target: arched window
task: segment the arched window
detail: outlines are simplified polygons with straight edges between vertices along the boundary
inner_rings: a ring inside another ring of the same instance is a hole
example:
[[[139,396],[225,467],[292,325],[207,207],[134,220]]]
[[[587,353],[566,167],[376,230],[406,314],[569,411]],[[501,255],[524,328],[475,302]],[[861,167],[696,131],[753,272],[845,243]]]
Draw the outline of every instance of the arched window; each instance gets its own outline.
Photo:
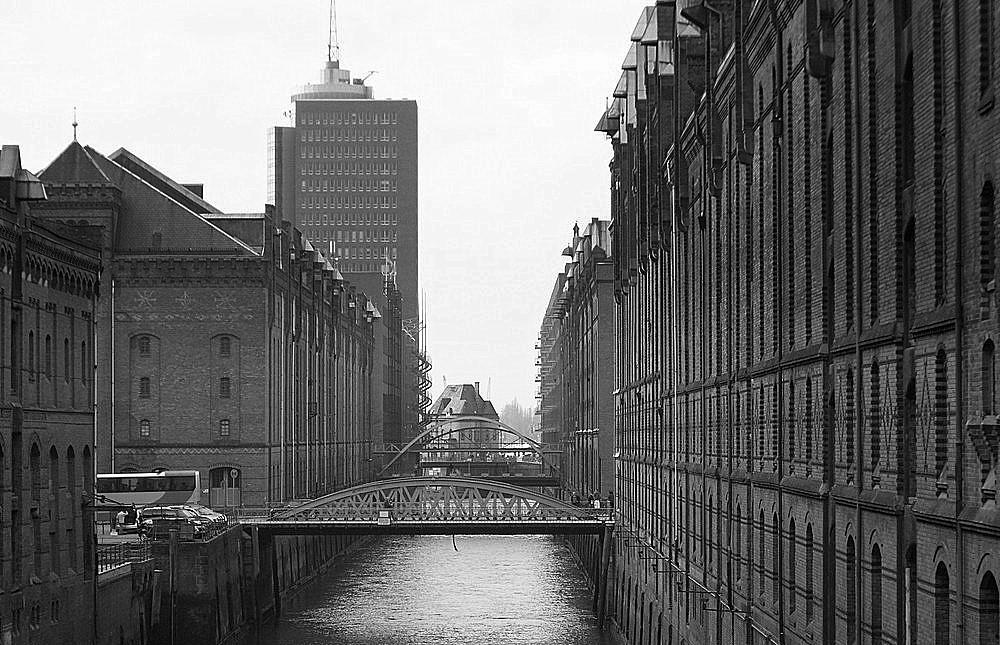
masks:
[[[87,354],[87,346],[86,341],[81,341],[81,358],[80,362],[81,372],[81,381],[84,385],[88,383],[89,361]]]
[[[857,563],[855,543],[853,537],[848,537],[846,551],[846,585],[847,607],[846,617],[847,637],[847,643],[851,645],[857,642],[857,618],[858,610],[857,587]]]
[[[89,446],[84,446],[82,453],[82,462],[81,466],[82,474],[82,489],[85,499],[92,499],[94,491],[94,471],[92,454]],[[83,562],[93,562],[93,544],[92,540],[82,539]],[[91,579],[94,574],[93,568],[88,566],[83,569],[85,579]]]
[[[995,346],[992,339],[988,339],[984,344],[982,350],[982,363],[981,367],[982,375],[981,383],[983,415],[996,415],[995,398],[996,385],[995,378]]]
[[[29,331],[28,336],[27,368],[29,373],[29,379],[33,379],[35,371],[35,350],[34,346],[35,340],[33,331]]]
[[[231,398],[231,381],[229,377],[221,377],[219,381],[219,394],[220,398]]]
[[[735,512],[734,522],[735,536],[734,542],[735,558],[735,576],[736,580],[741,580],[742,564],[742,521],[741,506],[737,504]]]
[[[707,550],[708,552],[707,559],[711,571],[714,565],[715,537],[714,525],[715,523],[715,509],[713,497],[710,494],[708,502],[707,535]]]
[[[230,436],[230,419],[223,419],[219,421],[219,435],[222,437],[226,437]]]
[[[871,555],[871,645],[881,645],[882,641],[882,561],[880,549],[878,545],[873,545]]]
[[[231,357],[231,338],[227,336],[220,337],[219,349],[219,353],[220,357]]]
[[[759,588],[762,590],[765,583],[766,570],[765,559],[765,541],[766,527],[764,513],[762,509],[759,514],[759,532],[758,549],[757,570],[761,572]]]
[[[947,568],[943,562],[939,562],[935,573],[934,594],[934,603],[935,645],[950,645],[951,641],[950,626],[950,578]]]
[[[150,398],[150,377],[141,377],[139,380],[139,398]]]
[[[991,282],[995,281],[996,259],[995,211],[994,200],[994,189],[991,182],[985,182],[980,195],[979,217],[980,221],[980,278],[981,288],[988,289]]]
[[[796,430],[795,407],[796,402],[795,397],[795,387],[794,382],[788,382],[788,418],[787,422],[788,442],[788,457],[790,461],[794,461],[796,457]]]
[[[151,352],[150,348],[151,344],[150,337],[148,336],[140,336],[138,340],[138,349],[140,357],[146,357],[150,356]]]
[[[981,96],[985,99],[991,90],[993,59],[993,6],[994,0],[980,0],[979,7],[979,46],[980,50],[979,61],[979,87]]]
[[[980,645],[996,645],[1000,640],[1000,596],[996,579],[992,572],[987,572],[981,582],[979,592],[980,604],[979,621]]]
[[[41,509],[41,465],[40,450],[38,444],[32,443],[30,450],[29,462],[30,476],[30,492],[32,503],[35,507]],[[41,556],[42,552],[41,535],[41,513],[39,512],[31,515],[34,574],[40,577],[41,573]]]
[[[772,554],[772,559],[771,570],[773,571],[772,588],[772,602],[777,603],[779,599],[779,595],[782,571],[779,565],[779,558],[781,529],[778,517],[776,513],[773,515]]]
[[[52,374],[52,349],[51,336],[46,334],[44,345],[44,371],[47,378],[51,378]]]
[[[52,571],[57,573],[61,572],[61,561],[60,532],[58,524],[61,519],[60,508],[60,480],[59,457],[57,449],[53,446],[50,450],[49,459],[49,485],[50,507],[52,511],[52,517],[49,521],[53,523],[54,529],[50,531],[50,554]]]
[[[814,576],[813,571],[814,541],[812,525],[809,523],[806,528],[805,539],[805,585],[806,619],[807,624],[813,620],[814,614]]]
[[[794,613],[796,609],[796,597],[797,593],[796,576],[796,525],[794,519],[791,519],[789,526],[789,546],[788,555],[789,599],[788,603],[789,607],[789,613]]]
[[[73,447],[69,446],[66,451],[66,485],[68,496],[68,509],[64,519],[68,525],[66,531],[69,560],[69,566],[75,570],[77,566],[77,545],[76,541],[77,503],[78,485],[75,463],[75,453]]]
[[[934,410],[935,434],[935,473],[938,477],[942,476],[948,461],[948,384],[947,361],[945,350],[940,347],[935,358],[935,387]]]
[[[150,437],[150,421],[147,419],[142,419],[139,423],[139,433],[141,437]]]

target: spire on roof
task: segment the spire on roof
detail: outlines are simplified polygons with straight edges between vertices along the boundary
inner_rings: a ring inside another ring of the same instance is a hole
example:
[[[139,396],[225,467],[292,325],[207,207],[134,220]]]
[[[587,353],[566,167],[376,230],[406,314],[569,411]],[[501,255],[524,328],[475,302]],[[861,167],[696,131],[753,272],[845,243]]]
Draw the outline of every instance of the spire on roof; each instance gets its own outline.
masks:
[[[78,127],[76,107],[74,105],[73,112],[73,120],[72,124],[73,130],[73,142],[77,141],[77,125]]]
[[[336,5],[335,0],[330,0],[329,19],[328,55],[328,62],[339,61],[339,40],[337,32],[336,15]]]

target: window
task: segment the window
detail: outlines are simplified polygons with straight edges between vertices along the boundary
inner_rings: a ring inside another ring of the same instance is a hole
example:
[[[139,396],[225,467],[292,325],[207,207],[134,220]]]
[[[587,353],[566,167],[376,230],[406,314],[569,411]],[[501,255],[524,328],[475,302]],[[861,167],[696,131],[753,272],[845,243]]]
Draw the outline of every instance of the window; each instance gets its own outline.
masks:
[[[951,642],[950,633],[950,579],[947,568],[943,562],[939,562],[935,573],[934,600],[935,645],[947,645]]]
[[[994,645],[1000,641],[1000,593],[998,593],[998,585],[993,573],[987,571],[980,584],[979,639],[981,645]]]
[[[230,423],[229,419],[223,419],[219,421],[219,435],[222,437],[226,437],[230,436]]]
[[[984,343],[982,350],[982,376],[981,383],[983,416],[996,414],[995,399],[996,382],[995,381],[995,346],[993,341],[990,339]]]
[[[846,581],[847,603],[846,621],[847,633],[847,642],[849,645],[857,642],[857,598],[856,587],[857,583],[856,572],[856,551],[853,537],[849,537],[846,549]]]
[[[935,397],[934,402],[935,444],[935,473],[938,478],[943,476],[948,460],[948,421],[949,417],[948,404],[948,384],[947,361],[944,348],[940,348],[936,354],[935,363]]]
[[[225,336],[220,339],[219,352],[220,357],[230,357],[231,353],[231,338],[226,336]],[[327,219],[324,215],[324,220]],[[324,225],[326,222],[324,221]]]
[[[150,338],[147,336],[141,336],[138,340],[139,356],[146,357],[150,356]]]
[[[806,551],[805,566],[805,588],[806,620],[807,624],[813,620],[814,612],[814,591],[813,560],[814,542],[812,524],[807,524],[805,537],[806,541],[805,546]]]
[[[51,378],[52,374],[52,345],[50,336],[46,335],[45,341],[44,368],[45,374],[47,378]]]
[[[877,544],[872,547],[871,574],[871,645],[881,645],[882,641],[882,561],[880,548]]]
[[[28,346],[27,367],[29,374],[29,380],[33,379],[35,368],[34,335],[32,331],[29,331],[28,338]]]
[[[980,0],[979,7],[979,45],[980,49],[979,64],[979,84],[980,94],[983,99],[988,99],[991,88],[993,56],[993,8],[994,0]]]
[[[72,364],[71,359],[70,342],[68,338],[64,338],[64,381],[69,382],[71,378],[71,366]]]
[[[231,398],[231,382],[229,377],[221,377],[219,384],[219,394],[220,398]]]
[[[148,419],[142,419],[139,423],[139,433],[141,437],[150,437],[150,423]]]
[[[87,346],[86,341],[81,341],[81,380],[85,385],[88,381],[89,362],[87,354]]]
[[[796,577],[796,526],[793,518],[789,526],[789,545],[788,558],[789,595],[788,604],[790,613],[794,613],[796,609],[797,592]]]
[[[139,380],[139,398],[150,398],[150,381],[149,377],[141,377]]]

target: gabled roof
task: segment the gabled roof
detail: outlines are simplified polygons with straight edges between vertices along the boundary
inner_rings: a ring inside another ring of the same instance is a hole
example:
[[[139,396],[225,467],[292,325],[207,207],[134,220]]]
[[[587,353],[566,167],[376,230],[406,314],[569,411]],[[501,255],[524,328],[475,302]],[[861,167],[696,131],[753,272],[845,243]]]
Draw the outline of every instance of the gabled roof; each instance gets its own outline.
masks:
[[[85,151],[109,180],[122,191],[122,207],[118,222],[117,238],[114,245],[116,251],[147,252],[153,253],[188,252],[219,253],[241,255],[259,255],[251,247],[216,226],[121,165],[102,155],[92,148],[86,146]]]
[[[113,184],[109,178],[97,164],[93,158],[83,146],[74,140],[64,150],[61,154],[39,173],[39,178],[48,183],[57,183],[70,184],[74,183],[87,184]]]
[[[470,415],[492,417],[498,416],[491,402],[482,398],[474,385],[467,384],[448,385],[430,408],[429,414],[443,415],[447,414],[460,415]]]
[[[221,211],[187,188],[164,174],[123,147],[108,155],[109,159],[122,166],[192,212],[200,214],[221,213]]]

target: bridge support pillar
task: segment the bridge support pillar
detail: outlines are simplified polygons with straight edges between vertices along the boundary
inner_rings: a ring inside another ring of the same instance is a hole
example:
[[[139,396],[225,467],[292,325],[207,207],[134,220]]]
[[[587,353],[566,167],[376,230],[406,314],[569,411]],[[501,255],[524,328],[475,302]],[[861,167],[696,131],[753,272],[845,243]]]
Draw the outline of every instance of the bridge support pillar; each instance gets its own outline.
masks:
[[[599,567],[598,578],[595,585],[595,589],[597,597],[597,605],[596,610],[599,628],[604,628],[607,600],[607,589],[612,540],[614,527],[613,523],[607,523],[600,538],[601,548],[601,557]]]

